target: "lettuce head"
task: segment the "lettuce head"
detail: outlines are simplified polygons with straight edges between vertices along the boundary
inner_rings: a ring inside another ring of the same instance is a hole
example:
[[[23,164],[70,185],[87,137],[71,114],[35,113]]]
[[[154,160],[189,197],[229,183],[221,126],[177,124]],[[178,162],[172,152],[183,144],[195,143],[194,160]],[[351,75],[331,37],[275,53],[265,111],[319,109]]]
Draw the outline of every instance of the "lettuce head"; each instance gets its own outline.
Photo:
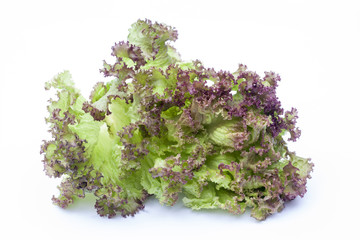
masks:
[[[111,53],[115,60],[112,64],[105,62],[101,71],[110,81],[95,84],[89,98],[85,98],[76,87],[68,71],[62,72],[44,85],[46,89],[57,89],[57,100],[49,100],[47,121],[52,137],[41,145],[45,173],[51,177],[62,178],[59,195],[52,198],[56,205],[65,208],[79,198],[84,198],[86,194],[93,194],[96,199],[95,208],[100,216],[112,217],[118,214],[124,217],[135,214],[143,208],[147,198],[154,195],[161,204],[172,206],[181,198],[185,206],[195,209],[223,209],[234,214],[242,214],[248,208],[251,212],[251,216],[259,220],[282,210],[287,202],[305,194],[307,181],[313,168],[309,158],[300,157],[288,149],[287,141],[297,141],[301,131],[296,127],[297,111],[294,107],[286,112],[275,94],[281,76],[273,72],[267,72],[261,77],[241,64],[234,73],[207,68],[198,60],[187,62],[181,60],[180,55],[170,43],[178,38],[178,30],[164,24],[153,23],[149,20],[139,20],[130,27],[128,40],[115,43]]]

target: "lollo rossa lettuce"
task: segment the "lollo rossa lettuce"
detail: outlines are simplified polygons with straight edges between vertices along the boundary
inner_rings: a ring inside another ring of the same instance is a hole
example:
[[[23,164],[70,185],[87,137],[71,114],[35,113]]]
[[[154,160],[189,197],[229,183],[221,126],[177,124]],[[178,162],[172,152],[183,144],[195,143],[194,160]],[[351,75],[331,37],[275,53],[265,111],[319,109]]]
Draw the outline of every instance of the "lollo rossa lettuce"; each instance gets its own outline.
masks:
[[[288,150],[286,140],[295,141],[300,137],[300,131],[296,126],[297,110],[284,111],[275,92],[281,77],[273,72],[266,72],[262,79],[257,73],[247,70],[246,65],[239,65],[237,72],[216,71],[212,68],[205,68],[199,60],[185,63],[170,42],[177,40],[178,30],[164,24],[153,23],[149,20],[139,20],[130,27],[128,41],[116,43],[112,48],[112,55],[117,59],[113,65],[105,62],[101,72],[112,80],[95,84],[89,99],[84,98],[76,88],[68,71],[62,72],[44,85],[46,89],[57,88],[57,100],[50,99],[46,121],[49,125],[52,138],[41,145],[45,173],[51,177],[62,177],[59,196],[52,198],[55,205],[65,208],[76,199],[84,198],[86,194],[94,194],[96,200],[95,207],[99,215],[113,217],[118,214],[124,217],[133,215],[143,208],[148,196],[154,196],[163,204],[171,206],[181,197],[184,205],[193,209],[223,209],[235,214],[242,214],[247,209],[251,209],[251,216],[260,220],[283,209],[285,203],[305,194],[307,181],[313,168],[309,158],[303,158]]]

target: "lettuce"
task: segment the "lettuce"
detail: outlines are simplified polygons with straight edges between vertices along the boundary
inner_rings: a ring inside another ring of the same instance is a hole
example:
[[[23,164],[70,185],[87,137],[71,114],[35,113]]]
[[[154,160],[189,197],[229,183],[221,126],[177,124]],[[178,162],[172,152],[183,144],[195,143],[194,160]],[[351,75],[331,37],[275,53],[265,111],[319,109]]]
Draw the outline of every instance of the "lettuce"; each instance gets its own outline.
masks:
[[[205,68],[200,61],[183,62],[173,46],[168,43],[177,40],[178,32],[168,25],[139,20],[129,30],[128,41],[116,43],[112,48],[113,64],[105,62],[101,71],[110,81],[96,84],[88,99],[82,96],[72,80],[69,71],[62,72],[44,85],[46,89],[57,89],[57,100],[50,99],[46,121],[49,125],[52,138],[41,145],[45,173],[51,177],[62,178],[59,196],[52,198],[55,205],[65,208],[79,198],[84,198],[86,194],[93,194],[96,198],[95,207],[99,215],[112,217],[118,214],[124,217],[133,215],[143,208],[147,197],[154,195],[162,204],[173,206],[181,195],[184,205],[195,210],[206,209],[223,209],[235,214],[241,214],[247,209],[251,209],[251,216],[260,220],[283,209],[285,203],[305,194],[307,181],[313,168],[310,159],[297,156],[288,149],[286,140],[295,141],[300,137],[300,131],[296,126],[297,110],[284,111],[275,92],[281,77],[273,72],[266,72],[262,79],[257,73],[247,70],[246,65],[240,65],[235,73]],[[289,139],[283,139],[288,134]]]

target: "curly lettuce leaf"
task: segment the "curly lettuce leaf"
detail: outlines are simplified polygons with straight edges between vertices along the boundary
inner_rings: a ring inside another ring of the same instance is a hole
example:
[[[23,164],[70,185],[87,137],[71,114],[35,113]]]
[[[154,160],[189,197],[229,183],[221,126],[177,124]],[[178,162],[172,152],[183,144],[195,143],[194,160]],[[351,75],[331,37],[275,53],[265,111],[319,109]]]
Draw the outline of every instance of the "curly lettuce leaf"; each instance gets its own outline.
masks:
[[[86,194],[94,194],[96,198],[95,207],[99,215],[112,217],[118,214],[125,217],[136,213],[143,208],[147,197],[153,195],[163,204],[173,206],[181,197],[185,205],[195,210],[206,209],[222,209],[235,214],[242,214],[246,209],[250,209],[252,217],[261,220],[282,210],[287,202],[305,195],[307,181],[313,168],[310,158],[301,158],[288,149],[286,140],[295,141],[300,137],[301,132],[297,126],[298,113],[295,107],[286,112],[275,94],[281,76],[273,72],[265,72],[264,78],[241,64],[234,73],[204,67],[201,61],[183,62],[174,47],[169,44],[177,40],[178,34],[175,28],[147,20],[139,20],[130,27],[127,41],[120,41],[111,48],[111,54],[116,60],[111,64],[104,61],[101,72],[111,80],[95,84],[88,100],[81,95],[67,70],[45,84],[45,89],[56,88],[58,100],[51,100],[48,107],[49,115],[46,119],[53,139],[44,142],[41,148],[45,173],[51,177],[62,177],[59,197],[53,197],[53,203],[65,208],[77,198],[84,198]],[[290,139],[283,139],[288,134]]]

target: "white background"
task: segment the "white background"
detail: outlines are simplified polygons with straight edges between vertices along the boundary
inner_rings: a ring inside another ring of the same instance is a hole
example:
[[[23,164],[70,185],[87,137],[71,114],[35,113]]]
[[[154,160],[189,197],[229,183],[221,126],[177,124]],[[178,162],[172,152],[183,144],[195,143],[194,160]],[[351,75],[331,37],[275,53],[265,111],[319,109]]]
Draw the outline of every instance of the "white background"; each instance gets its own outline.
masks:
[[[0,1],[0,215],[2,220],[0,234],[1,239],[121,239],[198,239],[208,237],[220,239],[308,239],[338,237],[345,239],[359,239],[359,193],[360,157],[359,104],[360,8],[356,1],[341,0],[337,1],[218,1],[139,1],[135,0],[121,1]],[[289,203],[281,213],[273,215],[263,222],[257,222],[246,213],[241,216],[235,216],[219,211],[206,211],[194,212],[182,206],[181,202],[172,208],[161,206],[154,198],[148,201],[144,210],[134,217],[109,219],[99,217],[93,207],[94,199],[87,198],[64,210],[52,205],[51,196],[58,193],[56,187],[59,181],[45,177],[39,153],[42,139],[49,138],[45,122],[47,99],[54,96],[44,90],[44,83],[63,70],[70,70],[77,85],[87,97],[94,83],[105,80],[99,72],[104,59],[111,61],[111,47],[115,42],[126,40],[128,27],[139,18],[166,23],[177,28],[179,32],[179,39],[174,45],[185,60],[200,59],[207,67],[235,71],[240,62],[261,74],[272,69],[283,77],[277,92],[285,110],[295,107],[300,111],[298,125],[302,130],[301,139],[289,146],[300,156],[311,157],[315,167],[305,197]]]

